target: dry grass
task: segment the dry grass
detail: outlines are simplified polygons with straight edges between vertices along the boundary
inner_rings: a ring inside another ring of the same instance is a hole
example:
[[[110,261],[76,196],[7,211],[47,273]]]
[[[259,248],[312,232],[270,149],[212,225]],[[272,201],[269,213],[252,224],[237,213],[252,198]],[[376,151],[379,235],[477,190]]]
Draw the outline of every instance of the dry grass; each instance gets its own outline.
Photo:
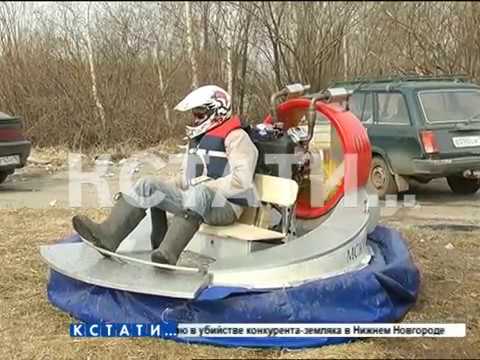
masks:
[[[0,359],[18,358],[22,359],[119,358],[143,359],[164,358],[180,359],[197,358],[391,358],[405,357],[428,358],[478,358],[480,354],[480,325],[478,317],[480,313],[480,270],[478,266],[480,259],[479,235],[474,233],[444,232],[408,227],[402,229],[409,242],[422,275],[422,286],[418,304],[406,315],[405,322],[465,322],[467,326],[467,337],[458,339],[372,339],[357,341],[350,344],[297,351],[239,349],[179,344],[172,341],[141,339],[71,339],[68,334],[68,324],[74,320],[48,303],[45,292],[47,267],[42,263],[38,249],[40,245],[50,243],[71,233],[70,220],[75,211],[68,209],[17,209],[13,210],[0,210],[2,225],[0,236],[0,249],[2,269],[0,275]],[[101,210],[87,210],[88,215],[99,217],[103,214]],[[455,246],[453,250],[444,249],[449,242]]]

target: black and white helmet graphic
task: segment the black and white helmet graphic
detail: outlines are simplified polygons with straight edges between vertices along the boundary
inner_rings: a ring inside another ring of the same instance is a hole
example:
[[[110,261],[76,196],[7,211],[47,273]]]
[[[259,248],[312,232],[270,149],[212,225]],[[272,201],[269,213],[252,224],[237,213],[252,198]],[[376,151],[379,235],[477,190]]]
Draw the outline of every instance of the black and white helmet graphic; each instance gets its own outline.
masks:
[[[215,85],[207,85],[199,88],[188,94],[180,103],[176,105],[175,110],[182,111],[192,111],[194,117],[193,126],[187,126],[187,137],[194,138],[219,125],[230,118],[232,114],[231,97],[225,90]]]

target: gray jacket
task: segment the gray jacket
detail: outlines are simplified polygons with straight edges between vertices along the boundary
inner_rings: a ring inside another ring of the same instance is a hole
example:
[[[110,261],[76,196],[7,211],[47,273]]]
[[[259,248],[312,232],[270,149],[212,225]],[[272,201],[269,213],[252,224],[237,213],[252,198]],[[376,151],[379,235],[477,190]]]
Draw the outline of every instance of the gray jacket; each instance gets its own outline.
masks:
[[[258,157],[258,151],[248,135],[243,129],[237,129],[230,132],[225,139],[225,146],[227,157],[231,172],[227,175],[216,179],[209,180],[203,183],[210,188],[218,192],[227,198],[232,197],[254,187],[253,180]],[[185,191],[189,187],[185,177],[185,172],[187,156],[185,156],[181,170],[175,179],[175,185]],[[242,207],[235,204],[231,204],[238,218],[239,218],[243,211]]]

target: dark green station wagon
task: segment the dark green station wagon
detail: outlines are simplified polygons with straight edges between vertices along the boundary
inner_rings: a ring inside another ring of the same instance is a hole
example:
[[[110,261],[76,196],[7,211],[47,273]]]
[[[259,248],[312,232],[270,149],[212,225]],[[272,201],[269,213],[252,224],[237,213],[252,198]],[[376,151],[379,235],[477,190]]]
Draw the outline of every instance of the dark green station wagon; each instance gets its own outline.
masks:
[[[459,77],[407,77],[395,79],[384,79],[369,81],[336,82],[334,86],[353,90],[353,94],[349,102],[350,109],[362,122],[367,130],[372,145],[373,157],[370,178],[380,197],[409,189],[409,180],[413,179],[422,183],[428,183],[431,179],[445,177],[452,191],[461,194],[474,194],[480,187],[480,86]]]

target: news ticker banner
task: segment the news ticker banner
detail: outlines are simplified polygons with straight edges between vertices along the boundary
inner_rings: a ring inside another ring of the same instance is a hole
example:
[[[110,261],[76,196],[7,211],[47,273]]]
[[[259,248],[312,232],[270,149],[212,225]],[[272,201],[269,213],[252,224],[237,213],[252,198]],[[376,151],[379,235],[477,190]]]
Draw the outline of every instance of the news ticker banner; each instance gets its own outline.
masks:
[[[354,338],[383,337],[466,337],[466,325],[461,323],[414,323],[410,324],[404,323],[353,323],[312,324],[290,323],[284,324],[262,323],[181,323],[167,322],[146,324],[138,323],[70,323],[70,336],[75,337],[148,337],[171,338],[197,338],[201,337],[216,338],[266,337],[287,338],[344,337]]]

